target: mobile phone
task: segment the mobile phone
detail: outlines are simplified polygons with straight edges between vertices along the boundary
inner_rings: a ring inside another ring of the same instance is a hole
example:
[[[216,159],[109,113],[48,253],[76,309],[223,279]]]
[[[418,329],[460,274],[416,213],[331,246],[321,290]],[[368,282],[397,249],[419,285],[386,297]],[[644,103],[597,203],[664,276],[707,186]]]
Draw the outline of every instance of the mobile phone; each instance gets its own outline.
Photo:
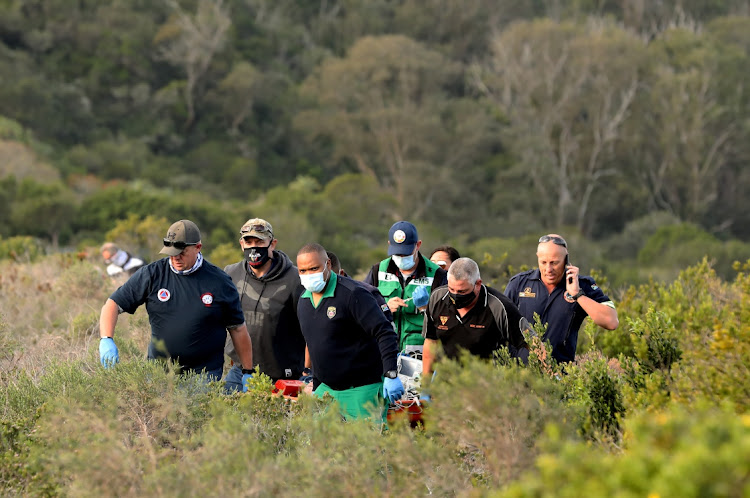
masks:
[[[569,255],[566,254],[565,258],[565,262],[564,265],[566,269],[566,271],[570,264],[569,259]],[[571,284],[573,283],[573,278],[572,276],[568,276],[568,283]]]

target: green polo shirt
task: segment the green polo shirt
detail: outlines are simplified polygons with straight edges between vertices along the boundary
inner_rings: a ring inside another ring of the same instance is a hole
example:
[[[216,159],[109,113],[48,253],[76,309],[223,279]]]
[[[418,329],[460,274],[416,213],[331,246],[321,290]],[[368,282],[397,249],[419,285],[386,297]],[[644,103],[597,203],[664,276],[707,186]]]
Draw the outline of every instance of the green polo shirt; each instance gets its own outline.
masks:
[[[316,306],[314,302],[312,292],[306,289],[301,296],[303,298],[309,298],[314,308],[317,308],[320,304],[325,298],[334,296],[337,282],[337,275],[333,272],[331,272],[331,275],[323,291],[321,299]]]

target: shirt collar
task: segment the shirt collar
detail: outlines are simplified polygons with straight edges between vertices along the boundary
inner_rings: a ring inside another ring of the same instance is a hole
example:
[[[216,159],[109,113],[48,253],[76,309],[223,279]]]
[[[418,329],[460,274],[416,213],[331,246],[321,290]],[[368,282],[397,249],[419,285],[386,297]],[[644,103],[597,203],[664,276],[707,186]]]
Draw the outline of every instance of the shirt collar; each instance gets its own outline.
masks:
[[[335,293],[335,289],[337,285],[337,276],[335,272],[331,272],[331,275],[324,289],[321,297],[321,301],[328,297],[333,297]],[[309,298],[312,302],[313,298],[312,293],[306,289],[303,293],[301,297],[305,297]]]
[[[199,269],[202,265],[203,261],[202,253],[199,252],[195,264],[189,270],[179,271],[174,268],[172,264],[171,259],[169,259],[169,266],[173,273],[180,275],[188,275],[193,273]]]

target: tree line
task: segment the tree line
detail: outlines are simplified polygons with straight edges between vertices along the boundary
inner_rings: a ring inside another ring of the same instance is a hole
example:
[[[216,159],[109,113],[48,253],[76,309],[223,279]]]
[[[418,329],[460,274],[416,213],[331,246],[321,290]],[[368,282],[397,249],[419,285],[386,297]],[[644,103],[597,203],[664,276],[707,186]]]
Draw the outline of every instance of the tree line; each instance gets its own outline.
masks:
[[[720,259],[746,255],[750,223],[748,203],[750,140],[747,75],[750,40],[748,1],[558,1],[340,0],[309,2],[296,0],[10,1],[0,4],[0,200],[0,237],[29,235],[69,246],[97,240],[130,215],[195,219],[217,245],[234,242],[236,228],[251,214],[273,219],[294,246],[304,235],[341,250],[345,264],[360,267],[384,244],[384,232],[394,219],[409,219],[423,228],[428,241],[459,244],[480,260],[485,251],[497,257],[530,234],[564,230],[594,244],[597,252],[635,261],[652,235],[667,245],[692,243],[691,257],[707,253]],[[583,258],[592,264],[599,262],[593,253]]]

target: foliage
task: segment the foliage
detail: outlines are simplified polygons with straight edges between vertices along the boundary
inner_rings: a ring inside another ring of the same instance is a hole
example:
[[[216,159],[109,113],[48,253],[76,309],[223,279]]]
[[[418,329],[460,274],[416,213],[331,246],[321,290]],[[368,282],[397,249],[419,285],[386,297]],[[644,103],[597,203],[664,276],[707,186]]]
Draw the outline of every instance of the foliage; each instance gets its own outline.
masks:
[[[739,417],[730,410],[708,406],[688,407],[681,404],[654,414],[638,414],[625,424],[624,447],[621,451],[610,452],[602,448],[592,448],[590,444],[559,441],[559,433],[549,433],[549,447],[536,463],[538,472],[529,472],[524,479],[509,488],[507,496],[684,496],[746,496],[748,489],[750,422],[747,416]]]
[[[0,260],[9,259],[15,261],[33,262],[43,255],[43,246],[39,240],[28,236],[18,236],[5,239],[0,238]]]

